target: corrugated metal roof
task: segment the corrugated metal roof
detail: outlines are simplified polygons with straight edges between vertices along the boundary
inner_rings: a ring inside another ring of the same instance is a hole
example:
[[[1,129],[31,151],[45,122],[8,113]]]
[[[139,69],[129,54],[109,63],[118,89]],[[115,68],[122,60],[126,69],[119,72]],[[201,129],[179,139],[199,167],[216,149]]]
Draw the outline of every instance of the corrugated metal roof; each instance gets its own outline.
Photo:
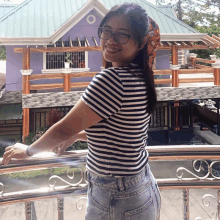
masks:
[[[9,105],[0,105],[0,120],[11,120],[22,119],[22,104],[13,104]]]
[[[81,9],[87,2],[87,0],[26,0],[21,4],[16,7],[0,19],[0,37],[44,37],[49,37]],[[142,6],[147,12],[150,17],[156,21],[160,28],[161,33],[186,33],[199,33],[189,26],[179,20],[173,16],[147,1],[143,0],[135,0],[135,4],[136,3]],[[99,0],[109,10],[113,6],[117,4],[121,4],[127,2],[134,2],[133,0],[116,0],[112,1],[108,0]]]
[[[14,8],[17,6],[17,5],[12,4],[14,5],[10,4],[0,4],[0,19],[2,17],[9,12]]]
[[[161,5],[157,6],[159,9],[169,14],[170,15],[174,16],[176,19],[176,14],[175,13],[170,5]]]

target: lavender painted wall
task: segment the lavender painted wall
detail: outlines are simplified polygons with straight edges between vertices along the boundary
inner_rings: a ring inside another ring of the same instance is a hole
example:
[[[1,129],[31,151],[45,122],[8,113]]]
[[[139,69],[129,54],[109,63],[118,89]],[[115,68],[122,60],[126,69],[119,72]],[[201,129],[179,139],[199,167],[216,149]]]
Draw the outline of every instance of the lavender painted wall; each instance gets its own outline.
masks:
[[[18,53],[15,53],[14,50],[15,46],[7,46],[6,49],[6,57],[7,55],[6,64],[6,91],[9,91],[22,90],[22,76],[20,72],[20,71],[22,68],[22,54]]]
[[[7,58],[6,67],[6,91],[9,91],[22,90],[22,75],[20,72],[20,71],[22,68],[22,54],[20,53],[15,53],[14,50],[15,47],[25,47],[23,46],[7,46],[6,49]],[[30,68],[33,69],[32,75],[33,74],[41,74],[41,70],[43,69],[43,54],[41,53],[31,53],[31,57]],[[36,80],[35,85],[37,82]]]
[[[157,70],[166,69],[170,69],[170,51],[168,50],[158,50],[156,54],[156,68]]]
[[[95,44],[92,38],[93,37],[95,38],[98,44],[99,45],[100,45],[100,41],[98,37],[97,31],[102,19],[100,18],[95,10],[92,10],[69,31],[63,36],[63,40],[69,40],[69,36],[73,40],[75,40],[78,36],[80,40],[84,40],[85,38],[84,37],[86,36],[89,42],[90,46],[95,46]],[[88,52],[88,68],[89,66],[91,72],[97,72],[101,70],[100,68],[102,65],[102,53],[98,51],[96,52]],[[71,82],[78,82],[83,81],[87,82],[92,80],[92,77],[87,77],[85,78],[79,78],[71,79]],[[95,23],[91,24],[87,23],[87,18],[89,15],[93,15],[97,18],[96,19]]]

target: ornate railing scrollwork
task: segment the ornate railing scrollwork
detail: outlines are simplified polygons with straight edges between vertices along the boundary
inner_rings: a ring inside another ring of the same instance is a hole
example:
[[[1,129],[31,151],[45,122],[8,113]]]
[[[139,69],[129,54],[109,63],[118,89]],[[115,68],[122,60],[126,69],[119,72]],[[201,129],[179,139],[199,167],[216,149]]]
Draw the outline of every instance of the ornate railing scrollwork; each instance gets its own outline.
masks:
[[[211,199],[216,201],[216,205],[218,208],[218,199],[214,196],[210,194],[207,194],[203,196],[202,201],[203,205],[207,207],[209,207],[211,204],[210,198]],[[216,215],[214,219],[212,218],[209,220],[216,220],[220,219],[218,217],[218,213],[216,213]],[[195,220],[204,220],[200,217],[196,217]]]
[[[51,188],[55,188],[56,182],[55,178],[56,179],[60,179],[59,180],[65,183],[69,186],[71,187],[75,187],[80,185],[82,186],[86,186],[88,182],[87,183],[86,176],[86,171],[84,171],[80,168],[76,168],[80,170],[81,175],[81,179],[76,183],[71,183],[56,175],[51,176],[49,179],[49,185]],[[75,176],[74,173],[74,171],[72,171],[72,175],[70,175],[70,169],[68,169],[67,172],[67,177],[71,180],[73,180]],[[52,180],[54,180],[53,184],[50,184],[51,179]],[[81,184],[84,180],[86,184]]]
[[[87,200],[87,197],[81,197],[77,200],[76,204],[76,208],[79,210],[82,210],[83,208],[83,203],[80,208],[79,205],[79,201],[83,200],[83,199]]]
[[[220,163],[220,161],[215,161],[211,162],[211,163],[210,165],[207,161],[203,160],[195,160],[193,163],[193,167],[196,172],[200,173],[202,170],[202,163],[206,164],[207,168],[207,174],[205,176],[201,177],[195,174],[189,170],[183,167],[179,167],[176,172],[176,176],[180,179],[182,179],[184,173],[183,172],[179,175],[178,173],[184,170],[188,173],[197,178],[198,179],[203,180],[208,178],[210,174],[211,174],[213,178],[218,179],[220,179],[220,176],[217,176],[215,175],[216,171],[213,167],[215,164]],[[196,168],[196,163],[197,163],[200,162],[200,164],[198,168]]]
[[[2,196],[4,191],[4,184],[0,182],[0,196]]]

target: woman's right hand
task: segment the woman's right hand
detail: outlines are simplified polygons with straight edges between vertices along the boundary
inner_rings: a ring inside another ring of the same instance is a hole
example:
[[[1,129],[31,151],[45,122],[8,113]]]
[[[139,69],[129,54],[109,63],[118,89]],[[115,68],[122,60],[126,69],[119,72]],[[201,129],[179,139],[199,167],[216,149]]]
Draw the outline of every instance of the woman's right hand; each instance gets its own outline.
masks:
[[[78,141],[78,139],[77,135],[76,135],[72,137],[64,142],[64,143],[57,147],[52,150],[52,151],[58,155],[59,156],[63,154],[69,146],[70,146],[74,143]]]

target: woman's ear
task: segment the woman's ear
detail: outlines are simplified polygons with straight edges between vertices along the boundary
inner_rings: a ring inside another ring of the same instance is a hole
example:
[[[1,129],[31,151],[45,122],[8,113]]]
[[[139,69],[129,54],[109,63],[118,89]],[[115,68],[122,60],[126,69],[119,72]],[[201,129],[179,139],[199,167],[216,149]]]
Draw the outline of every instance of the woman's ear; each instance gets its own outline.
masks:
[[[147,36],[144,36],[142,45],[140,46],[139,50],[143,49],[143,48],[147,42],[148,39]]]

